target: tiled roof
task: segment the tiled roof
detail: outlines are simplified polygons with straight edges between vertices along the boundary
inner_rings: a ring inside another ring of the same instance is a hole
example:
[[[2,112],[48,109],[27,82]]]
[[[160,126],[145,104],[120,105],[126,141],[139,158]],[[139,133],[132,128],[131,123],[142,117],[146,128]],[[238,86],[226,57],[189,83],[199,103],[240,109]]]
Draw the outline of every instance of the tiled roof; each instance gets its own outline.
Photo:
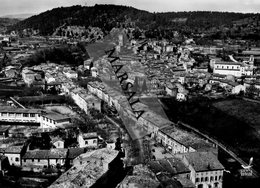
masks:
[[[70,117],[68,116],[53,112],[49,112],[45,114],[42,114],[42,116],[56,121],[61,120],[70,119]]]
[[[110,150],[106,148],[97,150],[85,153],[74,159],[74,166],[72,167],[66,172],[59,177],[50,187],[51,188],[78,188],[80,187],[85,188],[93,186],[100,177],[108,171],[108,164],[112,162],[117,156],[118,155],[118,151],[114,150]],[[101,161],[102,158],[102,163]]]
[[[10,108],[4,107],[5,108],[0,107],[0,112],[17,113],[39,113],[42,111],[39,109],[28,109],[18,108],[8,107]]]
[[[219,161],[217,158],[218,157],[211,152],[189,152],[191,153],[180,154],[180,155],[185,157],[189,163],[195,170],[196,172],[205,171],[222,170],[224,169],[224,167]]]
[[[130,187],[134,185],[137,187],[148,188],[157,188],[160,184],[155,175],[148,167],[141,164],[139,165],[134,166],[133,173],[132,175],[128,175],[121,183],[122,187]]]
[[[6,148],[0,148],[0,153],[11,153],[16,154],[21,153],[21,151],[23,147],[24,146],[10,146]]]
[[[175,175],[184,173],[188,173],[190,172],[189,168],[184,165],[184,164],[180,159],[176,158],[166,158],[168,159],[164,159],[153,161],[151,161],[147,164],[154,173],[163,172],[170,173],[171,175]]]
[[[74,159],[80,155],[84,153],[84,148],[69,148],[68,151],[68,159]]]
[[[208,148],[212,146],[211,145],[201,138],[196,135],[186,131],[180,129],[174,126],[169,126],[162,129],[161,128],[161,132],[167,135],[171,138],[183,145],[187,147],[191,147],[194,149],[204,148]]]
[[[67,154],[67,150],[69,149],[62,149],[58,148],[60,149],[41,150],[31,150],[26,152],[25,155],[21,158],[26,159],[65,159]]]
[[[84,139],[88,139],[97,138],[98,136],[96,132],[91,132],[93,133],[85,133],[82,135]]]

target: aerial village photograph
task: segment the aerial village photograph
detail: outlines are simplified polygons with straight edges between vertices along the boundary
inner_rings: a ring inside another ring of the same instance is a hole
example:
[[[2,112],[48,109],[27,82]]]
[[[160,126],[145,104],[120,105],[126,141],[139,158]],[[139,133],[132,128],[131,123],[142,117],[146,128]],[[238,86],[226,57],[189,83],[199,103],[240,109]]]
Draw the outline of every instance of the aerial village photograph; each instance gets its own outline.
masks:
[[[0,0],[0,188],[260,188],[260,0],[254,0],[16,0]]]

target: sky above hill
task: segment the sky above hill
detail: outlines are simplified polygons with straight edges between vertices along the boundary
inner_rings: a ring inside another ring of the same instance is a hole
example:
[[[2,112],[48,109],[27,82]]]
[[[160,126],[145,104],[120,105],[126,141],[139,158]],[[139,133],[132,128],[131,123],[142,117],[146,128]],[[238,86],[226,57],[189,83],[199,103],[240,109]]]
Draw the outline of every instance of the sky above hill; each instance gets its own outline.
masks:
[[[243,13],[252,12],[260,12],[260,0],[72,0],[11,0],[0,0],[0,16],[9,15],[28,13],[33,13],[37,14],[53,8],[64,6],[63,7],[80,4],[81,5],[92,6],[96,4],[112,4],[132,6],[138,9],[146,10],[152,12],[182,11],[195,11],[199,10],[210,11],[220,11],[245,12]]]

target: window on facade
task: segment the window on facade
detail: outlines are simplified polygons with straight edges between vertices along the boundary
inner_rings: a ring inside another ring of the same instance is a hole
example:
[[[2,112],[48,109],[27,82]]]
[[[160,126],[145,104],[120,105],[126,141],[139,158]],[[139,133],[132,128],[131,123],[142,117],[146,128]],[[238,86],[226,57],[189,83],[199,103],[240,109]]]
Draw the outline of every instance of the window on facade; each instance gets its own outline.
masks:
[[[195,181],[196,183],[201,181],[200,180],[199,178],[198,178],[197,177]]]
[[[14,117],[16,115],[13,113],[9,113],[10,118],[11,117]]]
[[[32,159],[32,162],[34,162],[34,159]]]
[[[35,117],[35,114],[31,113],[30,116],[31,117]]]
[[[205,177],[205,181],[207,182],[208,181],[208,177]]]
[[[24,159],[24,162],[26,162],[26,159]]]
[[[222,176],[219,176],[219,180],[223,179],[222,178]]]
[[[96,143],[97,141],[98,140],[93,140],[93,143]]]
[[[212,175],[210,178],[210,181],[214,181],[214,177]]]
[[[40,159],[38,159],[38,162],[40,162]]]
[[[45,117],[43,117],[43,121],[45,121]]]
[[[85,141],[85,145],[88,145],[88,141]]]
[[[19,162],[19,158],[17,156],[15,159],[16,162]]]
[[[21,117],[21,113],[17,113],[16,116],[17,117]]]
[[[7,115],[7,113],[2,113],[2,116],[6,117]]]
[[[24,112],[23,117],[28,117],[30,115],[26,113],[25,114]]]
[[[217,176],[215,176],[215,181],[217,181]]]
[[[54,121],[50,120],[50,124],[51,123]]]
[[[204,180],[204,177],[201,177],[201,182],[205,181]]]

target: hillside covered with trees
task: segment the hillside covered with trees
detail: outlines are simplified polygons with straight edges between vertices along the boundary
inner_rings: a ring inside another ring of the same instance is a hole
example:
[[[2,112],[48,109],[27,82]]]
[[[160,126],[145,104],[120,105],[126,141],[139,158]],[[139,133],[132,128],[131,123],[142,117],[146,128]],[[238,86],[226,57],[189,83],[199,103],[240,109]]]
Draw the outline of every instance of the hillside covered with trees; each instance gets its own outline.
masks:
[[[136,26],[142,29],[148,30],[161,29],[173,29],[191,32],[192,31],[199,31],[202,29],[210,29],[219,27],[223,25],[230,26],[234,21],[252,17],[256,14],[248,14],[224,12],[211,12],[207,11],[185,12],[150,13],[150,12],[139,10],[132,7],[113,5],[96,5],[92,7],[82,6],[62,7],[53,9],[31,17],[16,24],[9,28],[9,30],[22,30],[28,28],[39,30],[41,35],[50,35],[54,32],[56,28],[62,25],[75,25],[89,27],[89,26],[101,28],[104,33],[106,33],[114,27],[119,26],[125,27]]]

